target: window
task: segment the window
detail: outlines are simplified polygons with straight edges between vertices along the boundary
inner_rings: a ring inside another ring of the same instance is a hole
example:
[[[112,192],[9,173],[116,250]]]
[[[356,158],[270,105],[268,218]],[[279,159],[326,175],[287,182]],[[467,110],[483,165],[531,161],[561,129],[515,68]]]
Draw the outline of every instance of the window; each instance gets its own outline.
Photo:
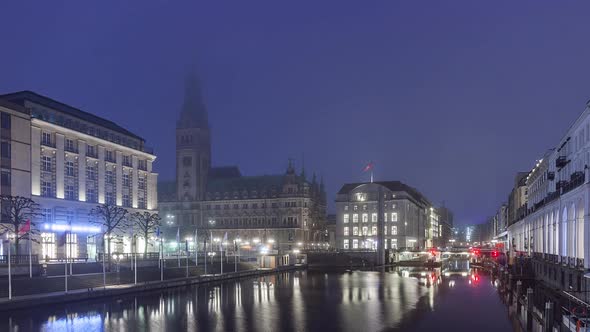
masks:
[[[344,205],[344,211],[348,211],[348,207],[349,208],[347,204],[345,207]]]
[[[398,216],[396,212],[392,212],[394,213],[391,213],[391,221],[393,222],[397,222],[398,220]]]
[[[242,206],[243,209],[248,209],[248,204],[247,203],[243,203]]]
[[[41,184],[41,195],[45,197],[51,197],[53,196],[52,187],[52,183],[47,181],[42,181]]]
[[[372,213],[371,218],[373,223],[376,223],[377,221],[377,213]]]
[[[10,142],[4,141],[3,140],[0,144],[0,156],[3,158],[10,158],[11,156],[11,147]]]
[[[131,200],[129,194],[124,194],[123,197],[123,206],[128,207],[132,206],[131,205]]]
[[[368,214],[364,213],[362,215],[362,222],[364,223],[368,222]]]
[[[358,210],[358,206],[356,205],[354,205],[353,208],[354,211],[357,211]]]
[[[124,156],[123,157],[123,162],[122,160],[123,165],[127,166],[131,166],[132,165],[131,161],[131,157],[127,155],[126,155]]]
[[[86,152],[87,156],[92,157],[97,157],[96,147],[91,145],[87,145]]]
[[[378,235],[377,230],[377,226],[372,226],[371,234],[374,235]]]
[[[45,259],[52,259],[56,257],[55,238],[55,233],[41,233],[42,254],[42,258]]]
[[[77,234],[73,233],[66,233],[66,251],[67,257],[78,257],[77,236]]]
[[[50,223],[52,220],[52,209],[43,208],[41,212],[42,212],[43,222],[48,223]]]
[[[343,242],[343,249],[349,249],[349,241],[348,239],[344,239]]]
[[[188,167],[192,165],[192,158],[189,156],[185,156],[184,158],[183,156],[182,162],[183,166]]]
[[[391,235],[397,235],[397,226],[391,226]]]
[[[75,191],[75,187],[72,185],[66,185],[65,188],[65,199],[71,200],[75,200],[76,198]]]
[[[1,115],[0,120],[0,124],[2,129],[11,129],[11,119],[10,114],[6,113],[0,112]]]
[[[105,160],[110,162],[114,162],[116,161],[114,155],[113,151],[107,150],[105,152]]]
[[[343,235],[345,236],[349,236],[349,227],[344,227],[343,230]]]
[[[138,208],[142,209],[146,209],[146,206],[145,197],[141,196],[139,197],[138,198]]]
[[[343,223],[349,223],[349,214],[344,214],[343,217]]]
[[[97,201],[97,194],[95,190],[93,189],[89,189],[88,187],[86,194],[86,200],[87,202],[96,203]]]
[[[46,145],[51,146],[51,134],[43,131],[41,139],[41,143],[42,145]]]
[[[75,173],[74,162],[71,161],[67,161],[65,164],[65,175],[68,176],[75,176]]]
[[[114,205],[115,204],[115,200],[113,192],[106,192],[105,195],[105,200],[106,204],[110,205]]]
[[[113,184],[115,183],[115,179],[114,174],[112,170],[107,170],[105,173],[105,175],[106,183]]]
[[[353,249],[358,249],[358,239],[353,239],[352,243]]]
[[[88,180],[96,180],[97,178],[97,171],[95,166],[91,165],[87,165],[86,170],[86,176]]]
[[[359,234],[358,227],[354,226],[356,227],[353,227],[353,234],[354,236],[358,236]]]
[[[10,170],[8,170],[2,169],[0,172],[0,185],[3,186],[10,186],[11,184],[11,175]]]
[[[66,151],[75,152],[77,151],[74,140],[70,139],[66,139],[65,142],[65,149]]]
[[[388,213],[384,213],[384,222],[387,222],[388,220]]]
[[[138,189],[146,190],[146,178],[143,176],[139,176],[138,179]]]
[[[130,185],[130,175],[128,174],[123,174],[122,178],[122,182],[123,186],[129,187]]]
[[[41,166],[43,171],[46,171],[51,172],[52,170],[52,158],[49,156],[42,156],[41,159]]]
[[[388,233],[388,227],[384,227],[384,235],[387,235]]]
[[[353,223],[358,223],[358,214],[353,214]]]

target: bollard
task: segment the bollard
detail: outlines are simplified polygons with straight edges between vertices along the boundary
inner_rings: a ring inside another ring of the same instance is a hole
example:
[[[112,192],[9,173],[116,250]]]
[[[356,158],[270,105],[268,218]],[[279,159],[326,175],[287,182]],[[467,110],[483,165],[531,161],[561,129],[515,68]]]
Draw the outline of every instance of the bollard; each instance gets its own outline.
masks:
[[[551,302],[546,302],[545,305],[543,320],[543,324],[544,326],[543,331],[546,332],[553,332],[553,303]]]
[[[521,310],[521,306],[522,308],[520,301],[522,294],[522,281],[520,280],[519,279],[516,283],[516,300],[517,314],[519,314],[520,316]]]
[[[534,304],[533,293],[533,289],[529,287],[527,290],[527,296],[526,294],[527,302],[526,317],[527,331],[532,331],[533,321],[533,308]]]

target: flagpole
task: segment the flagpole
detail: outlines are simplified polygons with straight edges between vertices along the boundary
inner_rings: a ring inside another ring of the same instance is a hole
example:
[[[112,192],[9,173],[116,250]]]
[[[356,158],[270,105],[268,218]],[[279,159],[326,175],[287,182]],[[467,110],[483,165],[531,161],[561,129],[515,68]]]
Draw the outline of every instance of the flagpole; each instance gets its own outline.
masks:
[[[68,264],[68,255],[67,248],[68,234],[66,230],[65,235],[66,239],[66,243],[64,247],[65,251],[65,261],[64,266],[65,292],[66,294],[68,291],[68,280],[67,282],[68,276],[68,268],[67,270]]]
[[[28,239],[29,249],[28,247],[29,259],[29,270],[30,278],[32,278],[32,256],[31,249],[32,245],[31,243],[31,239],[30,228],[29,230]]]
[[[188,240],[185,240],[186,258],[186,276],[188,279],[189,273],[189,253]]]
[[[179,230],[179,226],[177,229],[176,243],[177,241],[177,256],[178,266],[180,269],[180,243]]]
[[[163,253],[162,238],[160,238],[160,252],[161,262],[160,267],[161,277],[161,281],[163,281],[163,274],[164,260]]]
[[[207,274],[207,257],[208,253],[207,248],[206,236],[205,234],[204,240],[204,244],[205,260],[204,268],[205,270],[205,274]]]
[[[220,273],[222,276],[223,272],[223,239],[220,243],[220,257],[221,271]]]
[[[195,266],[198,267],[198,228],[195,228],[195,237],[194,241],[195,245]]]
[[[11,245],[10,238],[9,236],[8,243],[8,272],[9,290],[9,300],[12,299],[12,287],[11,268]]]

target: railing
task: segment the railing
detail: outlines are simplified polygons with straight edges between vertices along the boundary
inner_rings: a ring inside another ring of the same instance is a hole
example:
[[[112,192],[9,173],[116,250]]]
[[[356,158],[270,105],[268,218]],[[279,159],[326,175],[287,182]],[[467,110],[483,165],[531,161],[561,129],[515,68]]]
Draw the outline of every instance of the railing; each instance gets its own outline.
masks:
[[[579,268],[584,269],[584,259],[582,258],[576,258],[576,267]]]
[[[41,145],[49,147],[55,148],[55,142],[53,142],[49,140],[41,140]]]
[[[158,252],[150,252],[146,253],[138,253],[136,254],[137,258],[137,260],[157,260],[161,257],[160,256]],[[116,260],[113,256],[116,255],[120,261],[124,261],[131,260],[134,258],[134,254],[130,253],[117,253],[113,252],[112,254],[111,252],[111,261]],[[98,253],[98,261],[102,261],[103,259],[103,253]]]
[[[62,253],[63,254],[59,254],[52,258],[47,257],[41,259],[41,263],[49,263],[64,262],[66,259],[65,255]],[[70,262],[87,262],[88,260],[88,255],[82,255],[84,256],[71,257],[67,257],[67,261]]]
[[[562,168],[567,165],[568,161],[566,156],[559,156],[556,160],[556,164],[555,164],[557,168]]]
[[[20,264],[29,264],[29,256],[28,254],[26,255],[10,255],[10,258],[11,264],[17,265]],[[0,255],[0,265],[7,265],[8,263],[8,255]],[[32,255],[30,256],[32,264],[38,264],[38,255]]]
[[[565,183],[561,188],[561,194],[564,194],[584,184],[585,180],[585,174],[582,172],[576,172],[571,175],[571,179],[570,181]]]
[[[67,144],[64,148],[65,151],[74,153],[78,153],[78,151],[77,147],[73,146],[67,146]]]

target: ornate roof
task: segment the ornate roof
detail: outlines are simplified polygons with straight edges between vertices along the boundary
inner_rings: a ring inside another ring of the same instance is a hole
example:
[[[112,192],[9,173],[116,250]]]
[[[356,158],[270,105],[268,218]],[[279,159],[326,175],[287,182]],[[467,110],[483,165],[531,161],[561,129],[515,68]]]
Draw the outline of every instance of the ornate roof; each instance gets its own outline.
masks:
[[[177,128],[209,128],[207,111],[204,104],[199,81],[195,74],[189,74],[186,79],[185,84],[185,90],[183,106],[177,124]]]

